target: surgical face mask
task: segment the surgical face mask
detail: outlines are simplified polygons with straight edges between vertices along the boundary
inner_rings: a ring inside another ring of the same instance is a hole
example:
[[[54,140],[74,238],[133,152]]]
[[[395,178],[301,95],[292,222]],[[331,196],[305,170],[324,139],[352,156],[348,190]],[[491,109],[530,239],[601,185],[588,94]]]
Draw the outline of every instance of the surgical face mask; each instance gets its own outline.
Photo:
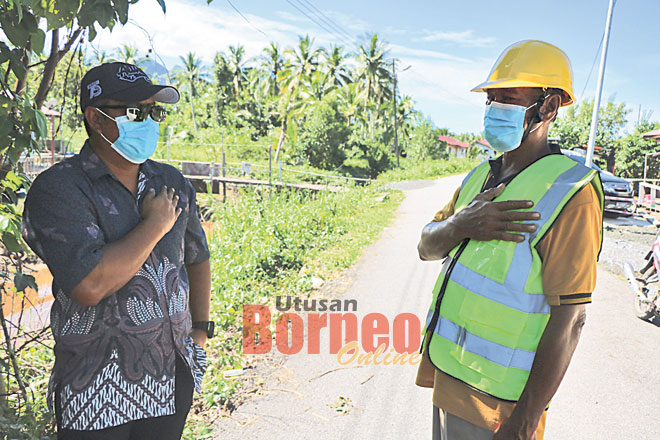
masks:
[[[126,115],[113,118],[97,108],[100,113],[116,122],[119,134],[118,138],[114,142],[110,142],[102,133],[99,133],[111,146],[118,153],[127,160],[136,164],[140,164],[144,162],[155,152],[159,136],[159,124],[149,117],[143,121],[137,122],[128,120]]]
[[[486,108],[484,119],[484,133],[485,137],[493,149],[503,153],[511,151],[519,147],[523,139],[525,115],[527,110],[538,104],[538,102],[528,107],[510,104],[506,104],[495,102],[491,102]],[[530,131],[530,133],[537,129],[540,125]]]

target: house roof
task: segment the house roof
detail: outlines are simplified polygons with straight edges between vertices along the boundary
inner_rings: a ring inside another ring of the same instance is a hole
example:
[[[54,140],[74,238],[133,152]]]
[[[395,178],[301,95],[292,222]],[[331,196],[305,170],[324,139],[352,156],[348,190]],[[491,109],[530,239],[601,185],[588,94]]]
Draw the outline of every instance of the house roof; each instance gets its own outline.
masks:
[[[485,139],[480,139],[475,142],[477,143],[484,146],[488,148],[492,148],[488,141]]]
[[[644,138],[653,139],[660,139],[660,129],[656,129],[658,130],[653,130],[642,134],[641,136]]]
[[[461,148],[470,148],[473,146],[469,144],[461,141],[450,136],[440,136],[437,138],[441,141],[445,142],[449,145],[455,146]]]

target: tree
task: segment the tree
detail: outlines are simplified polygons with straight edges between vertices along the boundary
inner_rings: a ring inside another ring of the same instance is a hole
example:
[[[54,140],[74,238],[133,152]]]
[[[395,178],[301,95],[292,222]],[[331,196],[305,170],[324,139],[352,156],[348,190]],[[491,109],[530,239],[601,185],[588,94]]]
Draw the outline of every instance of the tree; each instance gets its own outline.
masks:
[[[309,164],[315,167],[329,170],[339,168],[346,158],[348,140],[351,133],[346,120],[340,112],[336,100],[327,99],[317,105],[314,112],[308,114],[304,119],[299,136],[294,147],[294,155],[305,158]]]
[[[408,146],[408,157],[415,160],[439,159],[445,155],[445,148],[439,140],[435,130],[431,121],[420,117],[413,129],[410,136],[410,142]]]
[[[233,88],[236,102],[238,104],[241,87],[246,78],[244,70],[244,60],[245,50],[242,45],[234,46],[229,45],[230,52],[229,59],[229,67],[231,72]]]
[[[344,86],[352,82],[351,74],[346,62],[346,57],[343,53],[343,48],[335,45],[331,47],[329,52],[325,53],[325,61],[324,65],[325,71],[325,77],[328,82],[338,87]]]
[[[118,60],[125,63],[137,65],[142,66],[144,62],[144,59],[140,59],[138,56],[139,53],[137,48],[130,44],[123,44],[118,51]]]
[[[368,117],[368,129],[372,142],[375,139],[376,123],[388,109],[382,105],[392,98],[392,89],[393,79],[389,68],[390,60],[386,59],[387,52],[383,43],[378,40],[378,34],[373,34],[365,45],[365,42],[359,47],[357,56],[359,65],[357,73],[357,76],[363,89],[362,95],[364,99],[364,110]]]
[[[637,125],[632,133],[627,135],[619,140],[619,147],[616,152],[616,171],[618,175],[629,178],[642,178],[644,173],[645,154],[660,151],[660,146],[658,140],[644,139],[641,135],[649,131],[660,129],[660,123],[652,123],[647,120],[643,120],[640,124]],[[660,157],[648,157],[647,178],[660,178]]]
[[[260,66],[267,75],[268,88],[266,89],[271,96],[278,96],[280,93],[280,88],[278,82],[278,76],[285,63],[279,44],[271,42],[269,46],[263,50],[263,53],[260,58]]]
[[[279,110],[281,122],[280,131],[280,135],[278,143],[278,154],[280,152],[287,134],[288,122],[290,113],[295,102],[298,98],[299,89],[303,78],[310,77],[312,73],[316,70],[318,63],[318,56],[323,52],[318,48],[313,48],[313,40],[306,36],[299,38],[298,46],[294,49],[285,51],[291,58],[281,72],[279,78],[283,95],[280,100]]]
[[[565,115],[557,119],[550,129],[549,136],[559,138],[562,146],[568,149],[587,145],[589,136],[593,106],[593,100],[584,100],[579,105],[568,107]],[[614,164],[615,153],[618,146],[618,140],[621,135],[621,131],[627,122],[626,118],[630,111],[625,108],[625,103],[616,103],[611,100],[605,106],[600,107],[595,145],[602,147],[605,151],[606,169],[611,170]]]
[[[194,52],[189,52],[185,57],[181,56],[179,57],[183,64],[183,70],[180,70],[177,76],[179,82],[184,83],[188,86],[190,100],[192,119],[195,132],[197,132],[198,128],[196,120],[194,102],[197,95],[197,83],[201,80],[202,68],[201,61],[195,56]]]

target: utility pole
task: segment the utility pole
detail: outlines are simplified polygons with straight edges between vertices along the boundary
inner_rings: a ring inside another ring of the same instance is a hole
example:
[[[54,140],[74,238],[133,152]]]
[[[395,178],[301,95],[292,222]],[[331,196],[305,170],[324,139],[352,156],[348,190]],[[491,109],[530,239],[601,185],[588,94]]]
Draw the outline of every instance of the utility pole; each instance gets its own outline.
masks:
[[[604,41],[601,58],[596,94],[594,102],[590,132],[587,151],[586,153],[585,164],[587,167],[591,167],[593,160],[593,154],[595,142],[598,120],[598,116],[601,98],[604,75],[609,39],[612,17],[615,0],[610,0],[607,17],[604,37]]]
[[[397,117],[396,94],[396,84],[397,80],[396,77],[395,64],[396,60],[393,59],[392,62],[393,87],[393,106],[394,128],[394,143],[397,161],[397,168],[400,168],[399,157],[400,155],[398,141],[398,124]]]

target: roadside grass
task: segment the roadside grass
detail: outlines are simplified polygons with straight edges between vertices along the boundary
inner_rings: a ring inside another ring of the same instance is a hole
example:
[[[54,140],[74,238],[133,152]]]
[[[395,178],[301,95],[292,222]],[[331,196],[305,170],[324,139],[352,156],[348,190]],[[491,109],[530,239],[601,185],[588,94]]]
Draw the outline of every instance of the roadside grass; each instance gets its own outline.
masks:
[[[215,418],[231,409],[242,383],[240,377],[228,379],[222,374],[227,370],[241,368],[246,364],[241,352],[242,336],[242,305],[247,304],[272,305],[276,296],[314,296],[314,284],[332,279],[358,259],[365,246],[375,241],[384,227],[390,223],[403,196],[402,192],[381,190],[379,183],[409,179],[432,178],[468,170],[474,163],[468,161],[430,162],[389,172],[375,184],[349,186],[346,191],[310,193],[292,190],[244,190],[239,197],[212,206],[214,227],[209,242],[212,256],[213,282],[211,317],[216,323],[218,335],[207,343],[208,364],[201,396],[196,394],[184,433],[185,440],[211,438]],[[14,413],[0,411],[0,423],[8,429],[8,438],[27,439],[54,439],[53,415],[46,409],[45,394],[53,360],[52,347],[54,340],[49,336],[39,344],[32,344],[19,353],[21,369],[25,371],[33,410],[17,420]],[[0,359],[6,358],[6,353],[0,351]],[[15,384],[10,384],[10,389],[16,390]]]
[[[467,172],[477,166],[481,161],[480,159],[456,158],[449,160],[432,159],[420,161],[413,161],[407,158],[402,158],[400,164],[400,169],[396,169],[389,170],[378,175],[377,182],[388,183],[399,181],[412,180],[434,179],[440,177]]]
[[[312,194],[285,190],[275,193],[248,191],[238,198],[217,209],[214,216],[214,233],[210,241],[213,272],[213,289],[211,313],[219,328],[219,335],[209,341],[206,348],[209,360],[202,395],[197,397],[184,432],[185,439],[209,439],[213,429],[213,422],[223,409],[231,406],[231,398],[241,386],[241,379],[224,379],[223,371],[245,367],[241,352],[242,336],[242,305],[247,304],[273,305],[276,295],[300,296],[313,294],[313,279],[329,280],[356,261],[366,245],[372,243],[391,220],[403,196],[400,192],[384,192],[373,186],[355,186],[344,192],[334,193],[327,192]]]

